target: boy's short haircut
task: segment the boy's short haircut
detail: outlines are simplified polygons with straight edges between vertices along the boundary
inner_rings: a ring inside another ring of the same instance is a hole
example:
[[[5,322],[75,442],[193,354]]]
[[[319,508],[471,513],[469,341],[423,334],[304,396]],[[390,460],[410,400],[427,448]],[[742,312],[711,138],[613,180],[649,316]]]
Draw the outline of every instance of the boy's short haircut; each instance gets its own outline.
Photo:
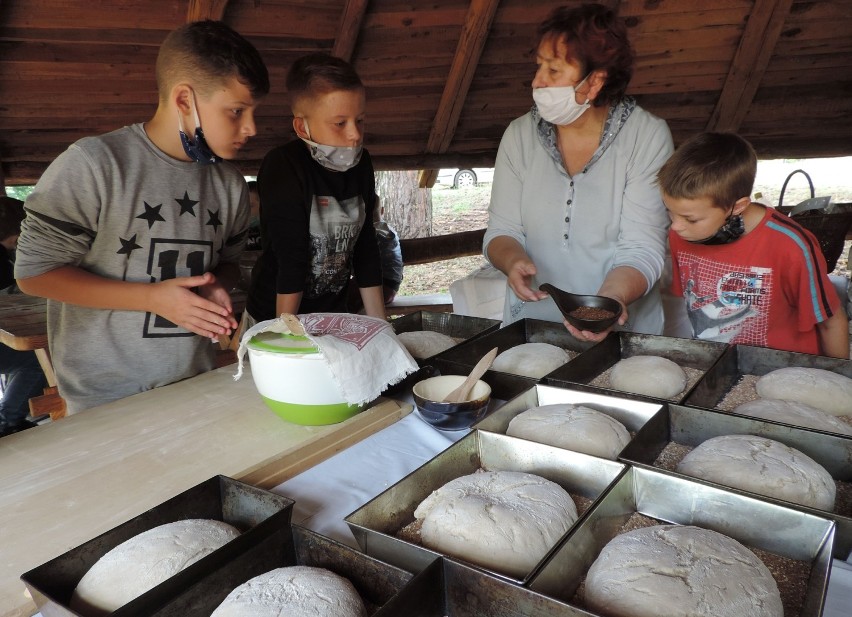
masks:
[[[206,97],[230,78],[234,78],[247,87],[255,99],[265,96],[269,92],[270,86],[268,71],[257,49],[241,35],[222,22],[211,20],[203,20],[185,24],[170,33],[160,47],[156,63],[156,76],[160,99],[165,100],[174,86],[182,81],[190,82],[201,96]]]
[[[362,90],[364,86],[352,65],[340,58],[326,54],[317,53],[300,57],[291,66],[286,79],[286,87],[290,99],[291,107],[294,111],[301,100],[310,99],[335,91],[349,91]]]
[[[750,196],[756,176],[757,156],[751,144],[741,137],[732,133],[721,133],[705,132],[691,137],[681,145],[661,168],[657,175],[658,184],[665,195],[680,199],[690,199],[709,198],[716,207],[729,208],[739,199]]]
[[[24,204],[22,201],[5,195],[0,195],[0,242],[8,238],[20,234],[21,228],[21,224],[25,217]]]

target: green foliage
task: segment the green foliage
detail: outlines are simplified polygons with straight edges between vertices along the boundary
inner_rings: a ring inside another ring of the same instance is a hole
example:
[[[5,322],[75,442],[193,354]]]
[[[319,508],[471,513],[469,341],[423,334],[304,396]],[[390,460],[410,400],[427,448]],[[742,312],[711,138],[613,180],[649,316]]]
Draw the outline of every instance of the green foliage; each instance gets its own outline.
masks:
[[[28,195],[32,192],[34,186],[28,185],[22,185],[18,186],[6,186],[6,195],[19,200],[24,201]]]

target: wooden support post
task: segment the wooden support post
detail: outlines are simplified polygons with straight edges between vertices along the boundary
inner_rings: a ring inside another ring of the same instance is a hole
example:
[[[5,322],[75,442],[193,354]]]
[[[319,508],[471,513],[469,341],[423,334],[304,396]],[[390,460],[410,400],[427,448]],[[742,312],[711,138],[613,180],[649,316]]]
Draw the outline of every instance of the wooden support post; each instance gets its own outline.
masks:
[[[44,389],[44,394],[40,396],[34,397],[29,400],[30,415],[34,418],[49,414],[52,422],[65,417],[67,414],[67,409],[65,401],[59,393],[56,387],[48,387]]]

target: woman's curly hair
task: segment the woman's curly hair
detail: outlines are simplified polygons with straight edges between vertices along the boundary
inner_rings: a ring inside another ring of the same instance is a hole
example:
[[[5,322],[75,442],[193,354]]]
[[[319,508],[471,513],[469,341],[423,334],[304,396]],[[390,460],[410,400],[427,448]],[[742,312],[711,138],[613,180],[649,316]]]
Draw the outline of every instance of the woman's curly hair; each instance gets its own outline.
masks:
[[[545,21],[540,24],[537,31],[539,44],[551,42],[555,52],[558,44],[563,41],[568,49],[568,59],[579,62],[584,75],[596,70],[605,70],[607,75],[604,85],[594,102],[594,106],[602,106],[623,98],[632,75],[635,55],[627,35],[627,26],[611,9],[599,4],[585,4],[577,7],[562,7],[555,9]]]

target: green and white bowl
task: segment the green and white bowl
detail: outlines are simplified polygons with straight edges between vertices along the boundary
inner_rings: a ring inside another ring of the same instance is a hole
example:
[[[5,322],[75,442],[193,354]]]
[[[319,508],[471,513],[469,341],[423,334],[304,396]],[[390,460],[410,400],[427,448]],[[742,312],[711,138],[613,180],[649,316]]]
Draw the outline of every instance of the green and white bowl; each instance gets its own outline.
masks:
[[[256,388],[269,408],[286,421],[303,425],[325,425],[341,422],[355,415],[363,409],[363,405],[352,405],[346,402],[320,350],[306,336],[268,332],[262,332],[251,338],[247,345],[252,375]]]

